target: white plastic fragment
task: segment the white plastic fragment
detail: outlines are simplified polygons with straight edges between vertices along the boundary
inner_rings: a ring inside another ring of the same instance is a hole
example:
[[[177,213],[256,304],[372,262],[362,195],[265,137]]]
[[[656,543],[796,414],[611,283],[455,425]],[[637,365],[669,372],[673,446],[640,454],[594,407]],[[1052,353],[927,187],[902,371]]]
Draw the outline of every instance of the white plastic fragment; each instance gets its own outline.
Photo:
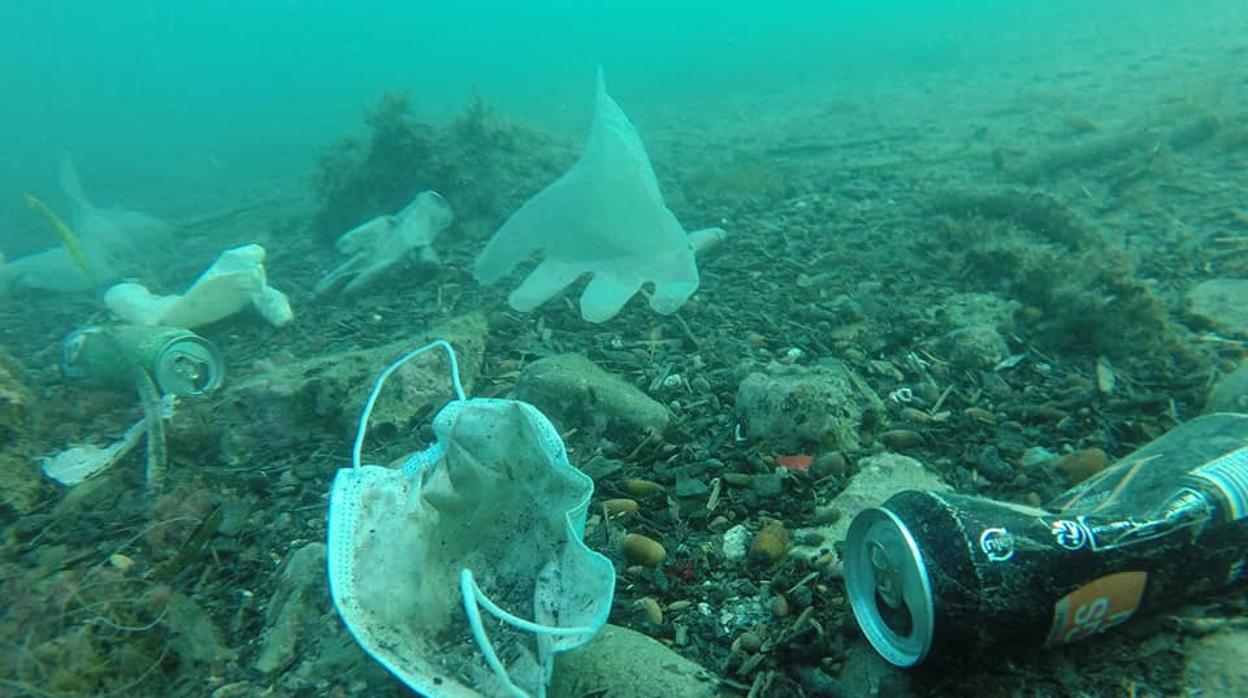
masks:
[[[120,320],[141,325],[158,325],[191,328],[211,323],[237,313],[249,305],[254,307],[271,325],[280,326],[291,320],[293,316],[287,297],[281,292],[268,285],[263,262],[266,252],[260,245],[250,244],[224,251],[210,267],[182,295],[157,296],[138,283],[121,283],[110,288],[105,295],[105,304]]]
[[[76,485],[114,465],[128,454],[137,444],[145,431],[145,421],[141,420],[128,429],[120,440],[106,447],[102,448],[90,444],[68,448],[50,457],[41,458],[41,468],[45,475],[66,486]]]

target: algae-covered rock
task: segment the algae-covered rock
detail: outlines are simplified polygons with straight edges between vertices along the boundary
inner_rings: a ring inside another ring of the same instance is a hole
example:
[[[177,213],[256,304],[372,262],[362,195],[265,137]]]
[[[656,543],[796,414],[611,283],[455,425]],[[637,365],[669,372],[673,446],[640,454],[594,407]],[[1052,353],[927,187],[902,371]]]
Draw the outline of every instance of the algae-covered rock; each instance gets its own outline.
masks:
[[[583,355],[565,354],[535,361],[524,368],[515,387],[517,398],[538,407],[562,430],[580,427],[595,429],[618,435],[634,434],[650,430],[662,431],[667,425],[671,416],[668,409],[625,380],[604,370]]]
[[[463,387],[470,394],[484,355],[488,326],[482,314],[474,313],[440,325],[421,335],[375,348],[328,354],[274,368],[229,387],[224,393],[222,407],[226,429],[224,447],[226,460],[240,462],[252,457],[259,450],[281,449],[329,436],[340,439],[352,436],[368,394],[382,369],[411,349],[438,338],[448,340],[456,351]],[[445,353],[436,349],[410,361],[392,375],[378,399],[370,421],[371,435],[408,433],[431,419],[435,410],[454,397]],[[424,444],[406,443],[407,450]]]
[[[1217,278],[1204,281],[1189,290],[1187,297],[1191,314],[1201,319],[1222,333],[1235,336],[1248,336],[1248,279]]]
[[[618,698],[712,698],[718,694],[718,685],[713,674],[698,664],[683,657],[656,640],[632,630],[608,624],[586,646],[556,655],[555,668],[548,694],[552,698],[579,698],[602,695]]]
[[[1244,361],[1237,369],[1218,380],[1211,391],[1206,403],[1205,413],[1225,412],[1248,413],[1248,361]]]
[[[974,368],[991,368],[1009,355],[1009,347],[1004,336],[1014,329],[1014,314],[1021,304],[1016,301],[1008,301],[992,294],[976,293],[961,293],[950,297],[937,312],[937,316],[948,330],[941,341],[951,361],[956,365]]]
[[[34,406],[31,393],[24,383],[16,361],[0,347],[0,517],[10,514],[26,514],[33,508],[37,500],[41,479],[34,456],[31,440],[34,423]]]
[[[883,414],[883,404],[871,388],[846,365],[838,361],[826,361],[812,366],[790,366],[774,364],[764,372],[751,373],[740,384],[736,398],[736,410],[748,436],[763,440],[778,453],[790,453],[856,450],[860,447],[860,432],[874,426]]]

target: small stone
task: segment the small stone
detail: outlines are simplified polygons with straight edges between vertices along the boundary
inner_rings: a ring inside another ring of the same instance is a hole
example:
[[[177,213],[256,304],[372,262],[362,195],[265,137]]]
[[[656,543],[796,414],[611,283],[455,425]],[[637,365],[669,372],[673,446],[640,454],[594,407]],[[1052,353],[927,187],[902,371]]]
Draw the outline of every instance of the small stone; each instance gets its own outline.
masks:
[[[1021,463],[1024,468],[1029,470],[1051,462],[1057,459],[1058,455],[1050,450],[1039,446],[1034,446],[1025,450],[1021,459]]]
[[[1094,447],[1067,454],[1058,461],[1058,467],[1076,483],[1081,482],[1104,469],[1109,463],[1109,458],[1103,450]]]
[[[635,500],[626,498],[615,498],[602,501],[602,508],[605,514],[609,518],[613,518],[634,513],[638,511],[639,505]]]
[[[707,484],[701,480],[693,478],[681,478],[676,481],[674,489],[674,494],[679,497],[691,497],[704,495],[709,492],[709,488]]]
[[[638,600],[637,604],[649,622],[654,625],[661,625],[663,622],[663,612],[661,607],[655,599],[647,596]]]
[[[788,601],[784,595],[776,594],[770,600],[769,607],[773,615],[778,618],[783,618],[788,616],[790,612],[790,606]]]
[[[833,451],[821,454],[815,459],[810,468],[811,475],[817,479],[831,475],[839,478],[843,477],[848,469],[848,460],[841,451]]]
[[[625,536],[621,546],[625,559],[631,563],[652,568],[656,567],[666,558],[666,551],[660,543],[644,535],[634,533],[630,533]]]
[[[787,551],[790,539],[789,533],[779,521],[772,519],[766,519],[761,529],[754,537],[750,546],[749,557],[764,564],[769,565],[783,558]]]
[[[751,482],[751,488],[755,494],[761,497],[773,497],[782,493],[784,488],[784,477],[778,474],[756,475]]]
[[[722,546],[725,558],[730,561],[742,560],[746,557],[750,542],[751,534],[748,528],[741,523],[724,532]]]
[[[877,435],[878,440],[888,448],[894,450],[912,449],[923,446],[925,442],[923,436],[917,432],[906,429],[896,429],[883,432]]]
[[[708,530],[714,533],[721,533],[727,530],[731,527],[731,521],[724,516],[720,515],[711,520],[707,526]]]
[[[837,522],[842,517],[842,512],[839,508],[831,506],[821,506],[816,508],[811,521],[813,525],[825,525]]]
[[[658,483],[648,480],[636,478],[629,478],[624,483],[625,489],[629,494],[635,497],[646,497],[664,493],[665,487]]]
[[[743,633],[739,636],[734,644],[742,651],[752,654],[758,651],[761,647],[762,643],[762,639],[760,635],[753,631],[748,631]]]

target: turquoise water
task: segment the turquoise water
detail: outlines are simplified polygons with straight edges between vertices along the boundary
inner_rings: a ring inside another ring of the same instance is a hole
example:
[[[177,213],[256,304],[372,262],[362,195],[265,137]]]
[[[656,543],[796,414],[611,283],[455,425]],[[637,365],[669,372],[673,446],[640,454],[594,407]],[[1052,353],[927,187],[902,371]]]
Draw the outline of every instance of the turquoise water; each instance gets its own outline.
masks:
[[[631,2],[424,3],[383,0],[361,3],[317,1],[237,2],[56,0],[42,4],[11,0],[0,4],[0,191],[54,189],[55,152],[69,149],[98,198],[184,212],[208,197],[257,185],[287,186],[305,172],[314,153],[357,124],[362,109],[386,90],[409,90],[420,114],[442,117],[457,112],[474,88],[502,112],[573,132],[585,126],[594,69],[601,64],[635,120],[644,122],[653,109],[694,109],[728,95],[768,94],[787,89],[849,90],[856,84],[901,83],[934,70],[976,73],[1002,66],[1093,63],[1117,42],[1200,46],[1205,32],[1230,29],[1241,2],[960,2]],[[38,230],[11,199],[0,203],[0,242]]]
[[[524,399],[548,415],[595,488],[585,542],[618,565],[611,623],[651,636],[739,693],[782,698],[839,694],[818,680],[858,681],[865,642],[854,630],[833,528],[852,519],[857,476],[888,492],[913,485],[880,477],[870,458],[914,456],[913,467],[959,492],[1033,507],[1203,411],[1243,407],[1248,269],[1248,1],[1224,0],[553,2],[0,0],[0,294],[0,696],[408,695],[399,682],[362,654],[333,611],[325,586],[326,505],[372,380],[395,356],[437,335],[456,345],[468,396]],[[1009,660],[915,676],[913,696],[1008,695],[1179,695],[1189,678],[1179,630],[1160,621],[1089,649],[1039,650],[1040,636]],[[447,371],[414,362],[379,403],[362,459],[393,464],[429,443]],[[144,339],[171,306],[134,300],[187,291],[223,251],[252,272],[219,303],[178,303],[158,323],[192,328],[219,350],[222,364],[164,361]],[[136,449],[87,482],[58,479],[43,458],[119,443],[125,433]],[[94,325],[115,325],[138,349],[78,363],[98,383],[69,375]],[[161,379],[213,376],[225,375],[216,393],[184,396],[168,418]],[[83,237],[81,256],[57,247],[58,214]],[[446,648],[472,654],[449,673],[482,671],[473,646],[447,632]],[[1234,616],[1241,600],[1216,597],[1206,610]],[[528,607],[528,584],[515,582],[514,608]],[[261,256],[269,288],[253,288]]]

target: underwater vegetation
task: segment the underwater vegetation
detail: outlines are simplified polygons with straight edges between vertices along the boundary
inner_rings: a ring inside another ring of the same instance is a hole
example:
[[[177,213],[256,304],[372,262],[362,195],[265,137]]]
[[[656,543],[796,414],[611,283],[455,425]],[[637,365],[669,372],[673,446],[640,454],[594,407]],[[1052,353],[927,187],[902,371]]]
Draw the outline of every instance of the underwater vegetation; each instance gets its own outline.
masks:
[[[1026,304],[1023,313],[1055,349],[1076,352],[1090,351],[1111,356],[1131,356],[1155,352],[1182,352],[1161,299],[1137,277],[1124,250],[1109,244],[1103,233],[1054,196],[1045,193],[1004,190],[989,192],[951,192],[933,200],[931,207],[936,214],[941,240],[956,272],[984,290],[1005,291],[1005,295]]]
[[[493,226],[529,192],[519,191],[533,182],[549,179],[572,157],[565,147],[557,146],[552,139],[496,115],[477,94],[459,116],[445,124],[424,123],[413,116],[411,99],[404,93],[388,92],[364,115],[368,131],[366,138],[346,137],[327,151],[313,176],[313,186],[320,202],[312,224],[317,235],[328,242],[368,219],[397,212],[422,191],[434,190],[453,202],[460,223],[476,218],[482,218],[484,227]]]

